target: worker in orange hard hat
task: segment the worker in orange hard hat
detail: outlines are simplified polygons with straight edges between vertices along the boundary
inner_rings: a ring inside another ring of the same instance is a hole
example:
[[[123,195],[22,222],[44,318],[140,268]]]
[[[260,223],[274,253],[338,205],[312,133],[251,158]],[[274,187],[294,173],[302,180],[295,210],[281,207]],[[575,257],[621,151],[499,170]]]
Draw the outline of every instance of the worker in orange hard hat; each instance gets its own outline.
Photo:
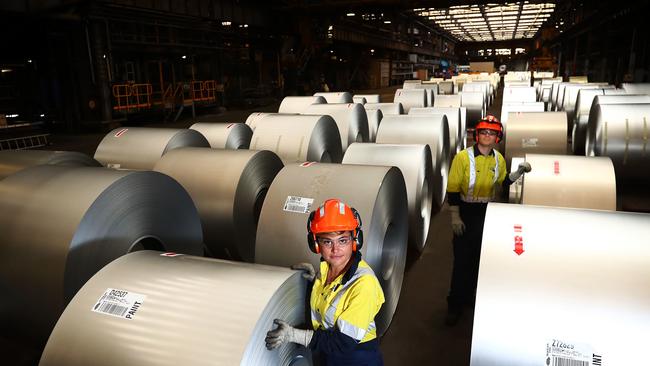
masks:
[[[319,353],[322,365],[384,365],[378,346],[375,318],[385,300],[383,292],[378,280],[370,266],[362,259],[360,250],[363,245],[363,235],[361,217],[356,210],[338,199],[328,199],[317,209],[310,214],[307,223],[307,240],[309,249],[314,253],[322,256],[318,275],[310,263],[302,263],[291,268],[304,270],[303,277],[313,283],[310,302],[312,329],[298,329],[279,319],[274,321],[277,327],[267,333],[266,345],[269,350],[274,349],[288,342],[301,344]]]
[[[495,199],[495,185],[509,186],[526,172],[531,170],[530,164],[526,162],[520,164],[517,170],[506,176],[506,160],[494,147],[503,137],[503,126],[495,116],[487,115],[477,123],[474,133],[475,144],[454,156],[448,178],[447,194],[453,234],[454,259],[450,289],[448,297],[448,310],[445,323],[451,326],[457,323],[461,315],[463,307],[473,304],[477,283],[482,235],[487,203]]]

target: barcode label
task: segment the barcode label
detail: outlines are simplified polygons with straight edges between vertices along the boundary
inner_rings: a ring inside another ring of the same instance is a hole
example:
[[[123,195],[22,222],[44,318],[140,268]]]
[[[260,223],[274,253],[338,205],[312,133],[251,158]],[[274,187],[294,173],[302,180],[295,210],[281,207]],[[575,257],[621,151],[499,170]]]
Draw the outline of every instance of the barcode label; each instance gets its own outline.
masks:
[[[552,360],[552,366],[590,366],[590,362],[588,361],[583,361],[565,358],[558,357],[554,357]]]
[[[146,297],[146,295],[139,294],[123,290],[108,288],[95,304],[91,311],[126,319],[133,320],[136,314],[142,305]]]
[[[314,200],[313,198],[307,198],[295,196],[288,196],[286,200],[284,205],[283,210],[288,212],[305,213],[309,213],[313,204]]]
[[[550,339],[546,344],[546,360],[545,365],[554,366],[602,366],[599,355],[594,354],[592,348],[589,344],[558,338]],[[592,364],[592,356],[594,361]]]

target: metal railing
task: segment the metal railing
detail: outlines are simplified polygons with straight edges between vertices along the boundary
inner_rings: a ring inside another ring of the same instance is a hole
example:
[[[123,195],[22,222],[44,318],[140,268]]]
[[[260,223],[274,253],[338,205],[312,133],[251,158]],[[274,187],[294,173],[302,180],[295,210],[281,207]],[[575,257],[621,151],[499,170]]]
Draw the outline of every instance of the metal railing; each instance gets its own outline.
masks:
[[[0,150],[23,150],[30,149],[47,146],[48,142],[47,139],[50,134],[39,134],[41,135],[36,135],[20,137],[2,140],[0,140]]]

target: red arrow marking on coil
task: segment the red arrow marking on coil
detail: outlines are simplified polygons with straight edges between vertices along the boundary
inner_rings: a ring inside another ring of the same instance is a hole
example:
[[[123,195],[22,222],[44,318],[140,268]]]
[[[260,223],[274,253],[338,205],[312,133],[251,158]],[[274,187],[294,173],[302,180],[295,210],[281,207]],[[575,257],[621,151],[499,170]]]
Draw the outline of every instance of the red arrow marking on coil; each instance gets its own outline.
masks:
[[[523,243],[515,243],[515,247],[514,252],[518,255],[520,255],[526,251],[523,248]]]

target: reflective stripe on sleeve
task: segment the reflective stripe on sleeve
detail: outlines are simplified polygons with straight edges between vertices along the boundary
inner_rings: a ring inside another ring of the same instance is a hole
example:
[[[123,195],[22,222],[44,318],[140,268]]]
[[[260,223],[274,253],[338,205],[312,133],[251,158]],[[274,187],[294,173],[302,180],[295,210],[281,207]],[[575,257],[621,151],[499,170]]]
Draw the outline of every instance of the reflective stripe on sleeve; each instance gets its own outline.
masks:
[[[359,343],[365,336],[368,330],[359,328],[348,322],[342,319],[337,319],[337,325],[340,332],[354,339]]]

